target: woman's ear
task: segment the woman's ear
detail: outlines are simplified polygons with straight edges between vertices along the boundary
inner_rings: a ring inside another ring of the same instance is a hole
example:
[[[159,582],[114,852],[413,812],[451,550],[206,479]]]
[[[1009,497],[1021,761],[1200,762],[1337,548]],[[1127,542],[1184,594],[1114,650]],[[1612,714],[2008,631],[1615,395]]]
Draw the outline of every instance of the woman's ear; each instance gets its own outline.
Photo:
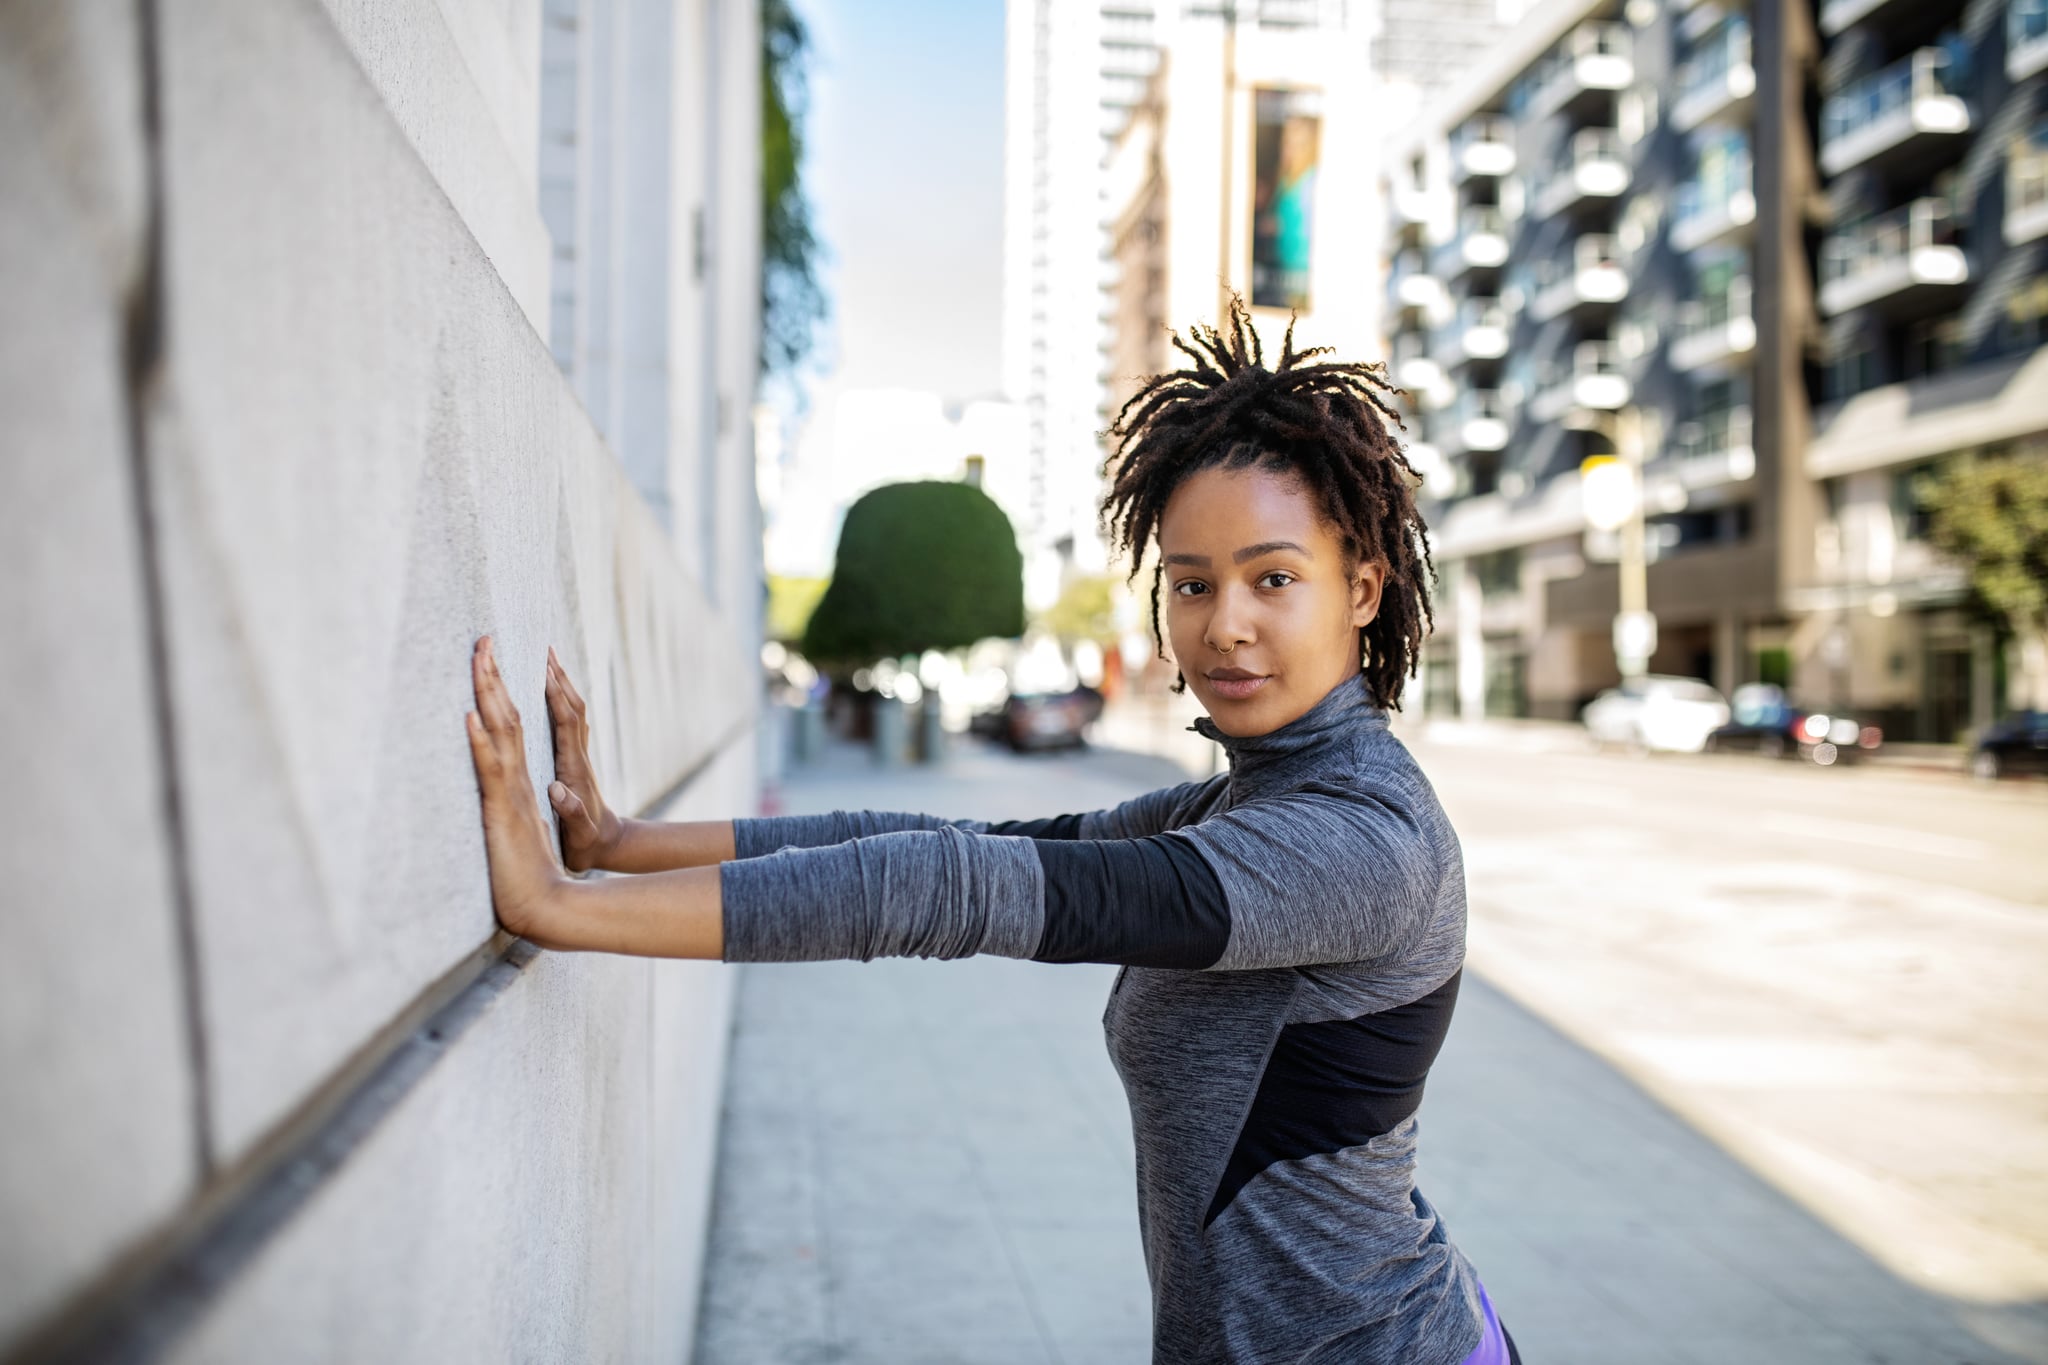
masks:
[[[1354,571],[1352,586],[1352,626],[1362,628],[1375,619],[1379,609],[1387,568],[1384,562],[1375,560],[1360,563]]]

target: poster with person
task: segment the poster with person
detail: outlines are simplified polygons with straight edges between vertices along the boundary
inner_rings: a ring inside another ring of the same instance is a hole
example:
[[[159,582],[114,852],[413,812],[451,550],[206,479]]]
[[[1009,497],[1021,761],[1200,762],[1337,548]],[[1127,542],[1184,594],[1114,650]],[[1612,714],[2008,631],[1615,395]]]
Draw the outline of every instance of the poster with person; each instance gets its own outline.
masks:
[[[1252,305],[1306,311],[1310,305],[1310,263],[1313,235],[1314,195],[1319,163],[1321,98],[1319,91],[1292,88],[1255,90],[1255,139],[1252,241]]]

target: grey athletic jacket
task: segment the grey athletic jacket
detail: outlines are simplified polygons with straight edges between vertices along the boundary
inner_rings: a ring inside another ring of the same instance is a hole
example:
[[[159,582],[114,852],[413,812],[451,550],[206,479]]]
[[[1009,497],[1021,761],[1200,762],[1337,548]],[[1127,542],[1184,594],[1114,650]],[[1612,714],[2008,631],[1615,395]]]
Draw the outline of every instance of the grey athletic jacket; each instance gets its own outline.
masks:
[[[1031,821],[994,823],[868,812],[734,821],[738,858],[722,868],[726,960],[785,961],[988,953],[1039,960],[1123,963],[1102,1019],[1111,1056],[1126,1088],[1134,1125],[1141,1232],[1154,1297],[1154,1365],[1226,1362],[1262,1365],[1459,1365],[1482,1337],[1477,1278],[1415,1186],[1416,1108],[1454,1007],[1463,958],[1466,906],[1460,845],[1429,784],[1354,675],[1294,722],[1261,737],[1230,738],[1204,717],[1194,726],[1229,752],[1227,774],[1147,794],[1109,810]]]

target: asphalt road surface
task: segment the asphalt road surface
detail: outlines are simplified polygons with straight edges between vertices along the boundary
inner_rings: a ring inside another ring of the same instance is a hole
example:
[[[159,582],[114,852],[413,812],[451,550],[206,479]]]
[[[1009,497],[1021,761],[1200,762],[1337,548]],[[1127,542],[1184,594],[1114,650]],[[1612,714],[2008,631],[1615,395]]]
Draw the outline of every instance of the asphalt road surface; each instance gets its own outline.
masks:
[[[1634,756],[1589,752],[1569,730],[1434,727],[1409,738],[1462,835],[1469,877],[1471,966],[1532,1012],[1605,1059],[1776,1188],[1907,1283],[1948,1298],[1984,1337],[2027,1359],[2048,1359],[2048,784],[1980,784],[1955,774],[1877,767],[1826,769],[1746,755]]]

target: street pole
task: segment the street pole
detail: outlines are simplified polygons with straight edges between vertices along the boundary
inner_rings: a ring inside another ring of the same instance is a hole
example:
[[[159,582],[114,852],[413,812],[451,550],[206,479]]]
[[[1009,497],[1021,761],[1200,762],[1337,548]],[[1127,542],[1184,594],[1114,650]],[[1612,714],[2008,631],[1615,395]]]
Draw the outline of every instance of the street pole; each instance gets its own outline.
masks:
[[[1632,404],[1621,408],[1615,415],[1615,443],[1619,459],[1627,469],[1633,494],[1629,514],[1620,531],[1619,588],[1619,614],[1615,636],[1618,668],[1625,682],[1637,680],[1648,671],[1648,657],[1655,647],[1654,625],[1645,630],[1634,623],[1648,621],[1646,533],[1643,476],[1644,457],[1641,411]]]
[[[1219,295],[1218,327],[1226,329],[1229,325],[1233,258],[1231,238],[1233,199],[1235,47],[1237,12],[1234,0],[1227,0],[1223,7],[1222,90],[1221,200],[1218,269]]]
[[[1618,601],[1612,627],[1612,644],[1619,674],[1625,685],[1643,678],[1657,646],[1656,620],[1648,610],[1646,509],[1643,470],[1645,459],[1642,413],[1632,405],[1609,413],[1584,408],[1572,409],[1565,422],[1571,429],[1597,431],[1613,443],[1615,454],[1591,456],[1581,464],[1581,497],[1588,527],[1616,535],[1618,542]]]

